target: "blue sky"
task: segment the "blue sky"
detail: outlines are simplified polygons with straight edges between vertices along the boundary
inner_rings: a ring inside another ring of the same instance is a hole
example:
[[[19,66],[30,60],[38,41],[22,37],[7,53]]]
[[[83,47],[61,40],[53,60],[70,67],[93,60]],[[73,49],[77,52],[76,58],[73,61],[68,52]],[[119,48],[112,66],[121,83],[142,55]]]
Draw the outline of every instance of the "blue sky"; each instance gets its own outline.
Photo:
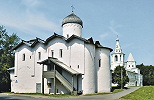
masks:
[[[37,37],[44,39],[44,40],[50,36],[55,32],[58,34],[62,34],[62,30],[61,23],[64,17],[70,14],[72,10],[71,5],[75,6],[74,13],[82,19],[83,23],[83,28],[82,37],[86,38],[93,37],[94,41],[99,40],[102,45],[105,46],[110,47],[114,49],[117,36],[118,35],[123,52],[126,54],[125,59],[126,61],[130,52],[132,53],[135,60],[136,60],[137,64],[154,65],[154,5],[154,0],[0,0],[0,25],[4,25],[7,30],[9,34],[16,33],[21,39],[28,40],[33,39]]]

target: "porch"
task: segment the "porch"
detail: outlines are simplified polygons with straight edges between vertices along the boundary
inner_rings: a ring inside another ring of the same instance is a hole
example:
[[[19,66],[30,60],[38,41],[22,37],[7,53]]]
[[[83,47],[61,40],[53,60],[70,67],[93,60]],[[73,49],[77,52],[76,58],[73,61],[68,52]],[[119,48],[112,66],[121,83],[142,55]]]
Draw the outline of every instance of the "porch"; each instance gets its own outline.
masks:
[[[65,64],[57,59],[58,58],[53,58],[49,57],[49,58],[41,62],[38,62],[38,63],[43,65],[42,68],[42,92],[44,95],[44,78],[48,78],[53,79],[53,93],[56,94],[57,92],[56,87],[56,83],[59,81],[61,84],[62,85],[72,94],[76,94],[80,92],[79,89],[78,77],[82,75],[82,74],[76,71],[69,67]],[[71,75],[68,77],[67,77],[62,74],[65,70],[67,72]],[[44,71],[44,65],[48,66],[47,67],[47,71]],[[75,83],[76,85],[76,89],[74,86],[74,82],[77,82]],[[69,81],[68,79],[69,77]]]

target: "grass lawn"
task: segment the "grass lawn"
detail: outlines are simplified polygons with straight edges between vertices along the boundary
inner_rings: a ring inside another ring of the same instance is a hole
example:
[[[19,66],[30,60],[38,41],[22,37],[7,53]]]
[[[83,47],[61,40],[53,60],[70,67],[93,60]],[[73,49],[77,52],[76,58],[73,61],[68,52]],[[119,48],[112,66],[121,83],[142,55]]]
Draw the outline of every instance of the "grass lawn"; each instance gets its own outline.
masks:
[[[110,94],[120,92],[126,89],[129,89],[125,87],[123,88],[125,89],[121,89],[115,86],[113,87],[112,88],[111,92],[105,92],[99,93],[87,94],[84,96],[97,95]]]
[[[118,88],[120,87],[113,86],[111,92],[114,93],[120,92],[126,89],[129,89],[126,87],[123,88],[125,89]]]
[[[63,94],[55,94],[57,95],[49,94],[44,94],[44,95],[41,93],[17,93],[9,92],[11,95],[11,93],[15,94],[19,94],[20,96],[20,94],[25,95],[33,95],[44,96],[57,97],[66,97],[75,96],[79,96],[77,95]],[[112,88],[111,92],[104,92],[100,93],[86,94],[85,96],[95,95],[99,95],[108,94],[120,92],[128,88],[120,89],[117,87],[112,87]]]
[[[120,98],[120,100],[154,100],[154,86],[146,86],[142,87],[135,91],[127,95]]]

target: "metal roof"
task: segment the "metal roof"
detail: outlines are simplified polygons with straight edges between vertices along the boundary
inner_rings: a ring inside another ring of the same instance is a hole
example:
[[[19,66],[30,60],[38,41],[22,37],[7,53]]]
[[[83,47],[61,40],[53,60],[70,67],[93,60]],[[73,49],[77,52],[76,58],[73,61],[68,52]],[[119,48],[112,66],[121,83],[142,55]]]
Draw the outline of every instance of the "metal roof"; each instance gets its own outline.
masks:
[[[131,53],[130,53],[128,57],[127,61],[133,61],[134,62],[135,61]]]
[[[58,66],[71,73],[72,74],[77,74],[75,75],[82,74],[78,72],[68,66],[62,62],[60,61],[56,58],[48,57],[49,58],[41,62],[37,62],[40,64],[45,64],[46,65],[51,63],[52,62]],[[50,61],[51,61],[51,62],[50,63]]]
[[[75,23],[80,24],[83,28],[83,23],[81,19],[72,12],[73,13],[64,18],[62,22],[62,27],[64,24],[71,23]]]
[[[34,46],[38,43],[41,43],[45,45],[46,45],[51,41],[56,38],[59,38],[67,42],[70,42],[74,39],[78,39],[85,42],[86,43],[95,45],[96,48],[105,48],[110,50],[110,52],[114,51],[110,48],[102,46],[99,42],[100,41],[96,41],[95,44],[92,37],[88,39],[83,38],[75,35],[70,36],[72,37],[66,38],[64,36],[56,34],[57,33],[53,33],[55,34],[50,37],[45,40],[47,41],[41,40],[43,39],[38,38],[28,41],[24,41],[24,40],[12,49],[15,50],[21,46],[25,44],[26,45],[30,47],[36,47]]]

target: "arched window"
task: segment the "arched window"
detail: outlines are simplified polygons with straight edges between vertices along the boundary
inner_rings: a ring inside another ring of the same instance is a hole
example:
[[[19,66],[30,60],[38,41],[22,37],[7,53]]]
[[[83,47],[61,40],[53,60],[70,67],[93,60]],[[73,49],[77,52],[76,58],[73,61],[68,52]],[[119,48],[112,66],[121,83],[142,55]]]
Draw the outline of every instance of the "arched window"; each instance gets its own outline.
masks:
[[[79,66],[78,64],[78,68],[79,70]]]
[[[122,61],[121,56],[120,54],[120,61]]]
[[[119,56],[115,55],[115,61],[118,61],[118,57]]]

